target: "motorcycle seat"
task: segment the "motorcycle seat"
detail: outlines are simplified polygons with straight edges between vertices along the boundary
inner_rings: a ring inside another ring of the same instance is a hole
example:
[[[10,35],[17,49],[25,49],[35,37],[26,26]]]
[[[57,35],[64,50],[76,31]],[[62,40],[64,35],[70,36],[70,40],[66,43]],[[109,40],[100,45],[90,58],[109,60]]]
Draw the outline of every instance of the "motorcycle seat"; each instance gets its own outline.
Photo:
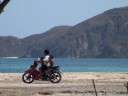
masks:
[[[59,66],[58,66],[54,66],[50,68],[55,69],[59,68]]]

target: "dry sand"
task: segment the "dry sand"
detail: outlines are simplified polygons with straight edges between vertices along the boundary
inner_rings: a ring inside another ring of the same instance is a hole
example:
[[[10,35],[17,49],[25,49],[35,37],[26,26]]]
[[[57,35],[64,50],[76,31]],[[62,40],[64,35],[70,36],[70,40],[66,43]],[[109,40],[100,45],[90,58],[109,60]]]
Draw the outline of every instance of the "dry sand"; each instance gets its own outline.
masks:
[[[31,84],[26,84],[22,82],[22,73],[0,73],[0,96],[95,96],[94,89],[92,82],[93,78],[95,81],[96,87],[98,94],[98,96],[128,96],[126,88],[124,87],[124,83],[128,81],[128,72],[116,72],[118,73],[112,72],[103,72],[105,73],[97,72],[72,72],[68,73],[68,72],[62,74],[62,80],[61,82],[57,84],[53,84],[48,81],[35,81]]]

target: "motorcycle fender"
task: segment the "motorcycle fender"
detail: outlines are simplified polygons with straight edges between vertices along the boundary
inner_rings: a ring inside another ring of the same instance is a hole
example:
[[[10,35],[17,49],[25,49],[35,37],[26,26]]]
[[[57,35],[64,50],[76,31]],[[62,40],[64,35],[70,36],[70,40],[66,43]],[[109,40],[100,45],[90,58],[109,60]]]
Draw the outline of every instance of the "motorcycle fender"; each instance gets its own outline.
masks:
[[[28,71],[24,71],[30,74],[32,74],[32,70],[26,70]]]

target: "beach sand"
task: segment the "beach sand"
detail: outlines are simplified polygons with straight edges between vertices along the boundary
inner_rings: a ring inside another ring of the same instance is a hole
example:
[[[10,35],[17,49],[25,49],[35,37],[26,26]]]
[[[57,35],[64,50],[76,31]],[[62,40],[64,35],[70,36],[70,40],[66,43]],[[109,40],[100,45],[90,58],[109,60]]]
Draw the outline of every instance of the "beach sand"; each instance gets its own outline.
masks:
[[[64,72],[66,73],[62,73],[62,80],[60,83],[54,84],[53,84],[48,81],[35,81],[31,84],[26,84],[22,82],[22,74],[24,73],[0,73],[0,96],[96,96],[95,93],[92,81],[93,79],[95,82],[96,88],[98,96],[128,96],[127,90],[125,86],[124,87],[124,83],[128,81],[128,72]]]

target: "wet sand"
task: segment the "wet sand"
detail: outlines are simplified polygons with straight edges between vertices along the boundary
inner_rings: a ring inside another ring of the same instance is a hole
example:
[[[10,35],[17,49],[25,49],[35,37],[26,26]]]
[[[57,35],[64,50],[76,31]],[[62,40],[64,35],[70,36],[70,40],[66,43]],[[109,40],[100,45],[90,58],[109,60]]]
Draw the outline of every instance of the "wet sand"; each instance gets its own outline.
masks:
[[[128,96],[126,88],[124,87],[124,83],[128,81],[128,72],[89,72],[66,72],[62,74],[62,80],[61,82],[57,84],[53,84],[48,81],[35,81],[31,84],[26,84],[22,82],[22,73],[0,73],[0,96],[95,96],[94,88],[93,85],[92,80],[94,80],[95,81],[96,89],[98,93],[98,96]]]

